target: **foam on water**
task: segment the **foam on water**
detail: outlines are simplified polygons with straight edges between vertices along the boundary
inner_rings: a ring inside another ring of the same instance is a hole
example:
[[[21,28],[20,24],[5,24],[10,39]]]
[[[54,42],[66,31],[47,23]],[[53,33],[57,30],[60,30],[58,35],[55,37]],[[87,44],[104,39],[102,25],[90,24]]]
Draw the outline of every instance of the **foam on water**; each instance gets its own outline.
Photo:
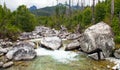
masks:
[[[37,56],[49,56],[47,55],[51,56],[51,57],[59,62],[68,63],[71,61],[77,60],[79,59],[75,58],[78,54],[74,52],[70,51],[56,50],[52,51],[54,50],[50,51],[52,50],[47,50],[43,48],[39,48],[35,50],[37,54]]]

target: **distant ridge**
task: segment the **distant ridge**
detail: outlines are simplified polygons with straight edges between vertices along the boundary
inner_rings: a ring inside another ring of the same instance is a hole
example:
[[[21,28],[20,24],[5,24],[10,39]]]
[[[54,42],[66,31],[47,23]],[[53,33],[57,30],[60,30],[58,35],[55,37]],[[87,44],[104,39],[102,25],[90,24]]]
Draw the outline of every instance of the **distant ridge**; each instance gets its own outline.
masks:
[[[36,6],[31,6],[29,9],[31,12],[32,13],[36,15],[37,16],[50,16],[54,14],[55,14],[55,10],[57,6],[66,6],[67,9],[68,7],[68,5],[59,3],[58,5],[49,7],[46,7],[38,9],[37,8]],[[71,8],[73,9],[71,10],[76,10],[81,9],[81,7],[76,5],[77,6],[72,6]]]

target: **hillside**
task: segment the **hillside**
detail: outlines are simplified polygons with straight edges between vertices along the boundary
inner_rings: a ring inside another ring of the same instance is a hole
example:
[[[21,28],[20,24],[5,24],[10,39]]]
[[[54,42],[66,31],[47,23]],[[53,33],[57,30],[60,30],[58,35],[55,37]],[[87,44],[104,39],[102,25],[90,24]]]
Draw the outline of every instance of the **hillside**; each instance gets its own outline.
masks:
[[[57,6],[63,6],[67,8],[68,8],[68,5],[61,4],[57,4],[59,5],[48,7],[46,7],[34,10],[30,10],[31,12],[32,13],[38,16],[47,16],[54,15],[55,14],[55,10]],[[77,6],[72,6],[71,8],[73,9],[71,10],[76,10],[81,9],[81,7],[76,5]]]

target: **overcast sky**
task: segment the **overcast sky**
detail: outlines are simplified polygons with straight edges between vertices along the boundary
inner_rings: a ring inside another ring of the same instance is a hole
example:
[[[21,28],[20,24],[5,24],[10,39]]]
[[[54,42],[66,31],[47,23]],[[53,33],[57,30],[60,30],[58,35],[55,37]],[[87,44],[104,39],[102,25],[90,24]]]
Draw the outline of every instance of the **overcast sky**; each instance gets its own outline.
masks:
[[[38,7],[36,8],[40,8],[48,6],[52,6],[57,4],[56,0],[0,0],[0,4],[2,4],[3,6],[4,2],[5,2],[8,8],[12,9],[10,10],[14,10],[20,5],[26,5],[28,8],[34,5]],[[85,0],[85,3],[87,5],[92,5],[92,0]],[[69,0],[58,0],[59,3],[65,3],[67,1],[68,3]],[[76,5],[78,1],[78,0],[72,0],[73,1],[73,5]],[[80,1],[79,4],[81,4],[81,0],[79,0]],[[96,1],[97,3],[97,0]],[[84,0],[83,0],[83,1],[84,1]]]

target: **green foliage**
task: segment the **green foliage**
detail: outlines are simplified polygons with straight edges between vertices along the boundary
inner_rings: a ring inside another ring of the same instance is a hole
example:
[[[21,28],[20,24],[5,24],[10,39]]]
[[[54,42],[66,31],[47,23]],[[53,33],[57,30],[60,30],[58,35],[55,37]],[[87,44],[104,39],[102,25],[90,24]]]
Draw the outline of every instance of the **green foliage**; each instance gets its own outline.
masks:
[[[92,12],[90,7],[87,7],[83,12],[83,18],[82,22],[86,25],[90,24],[92,19]]]
[[[48,7],[36,10],[31,12],[35,14],[35,15],[31,14],[31,13],[25,5],[19,6],[16,10],[12,12],[7,8],[5,4],[3,5],[5,6],[0,5],[0,34],[0,38],[5,38],[7,37],[14,40],[18,38],[16,37],[20,34],[19,33],[24,31],[28,32],[32,31],[35,27],[37,25],[42,25],[47,26],[53,28],[60,29],[60,25],[62,25],[68,28],[69,31],[74,32],[75,32],[76,26],[79,25],[80,25],[81,32],[82,31],[89,26],[93,24],[91,24],[92,18],[92,8],[89,6],[85,7],[85,9],[83,10],[74,10],[73,9],[72,14],[68,14],[69,11],[67,7],[63,5],[58,5],[57,7],[53,6],[54,7]],[[105,2],[101,2],[97,4],[96,3],[95,10],[95,19],[96,23],[103,21],[109,24],[112,28],[115,34],[115,41],[118,43],[120,43],[120,22],[118,17],[119,17],[118,15],[120,11],[120,0],[115,0],[115,11],[113,20],[111,20],[111,0],[106,0]],[[36,14],[38,16],[35,16]]]
[[[2,27],[0,31],[1,33],[4,37],[3,38],[7,37],[8,38],[12,40],[17,40],[17,38],[19,35],[20,31],[17,27],[10,24],[9,24],[4,27]],[[2,30],[2,31],[1,32],[1,30]]]
[[[120,12],[120,0],[115,0],[115,15],[117,15],[117,17]]]
[[[18,8],[16,11],[12,12],[7,8],[5,4],[4,4],[3,8],[0,4],[0,27],[1,25],[0,30],[0,38],[8,38],[14,40],[16,40],[19,35],[20,32],[23,31],[32,31],[35,27],[37,24],[37,20],[35,16],[29,12],[30,11],[26,8],[27,7],[23,5],[19,7]]]
[[[114,17],[111,25],[114,33],[115,35],[115,41],[118,43],[120,43],[120,23],[118,18],[116,17]]]
[[[37,21],[34,15],[30,13],[28,9],[27,10],[26,6],[23,5],[21,6],[17,9],[17,12],[16,10],[14,16],[15,14],[15,24],[13,25],[15,25],[21,29],[22,30],[28,32],[33,30],[37,24],[36,25]]]
[[[106,10],[105,3],[103,2],[98,4],[97,4],[95,8],[95,19],[96,23],[97,23],[104,20],[106,14]]]

